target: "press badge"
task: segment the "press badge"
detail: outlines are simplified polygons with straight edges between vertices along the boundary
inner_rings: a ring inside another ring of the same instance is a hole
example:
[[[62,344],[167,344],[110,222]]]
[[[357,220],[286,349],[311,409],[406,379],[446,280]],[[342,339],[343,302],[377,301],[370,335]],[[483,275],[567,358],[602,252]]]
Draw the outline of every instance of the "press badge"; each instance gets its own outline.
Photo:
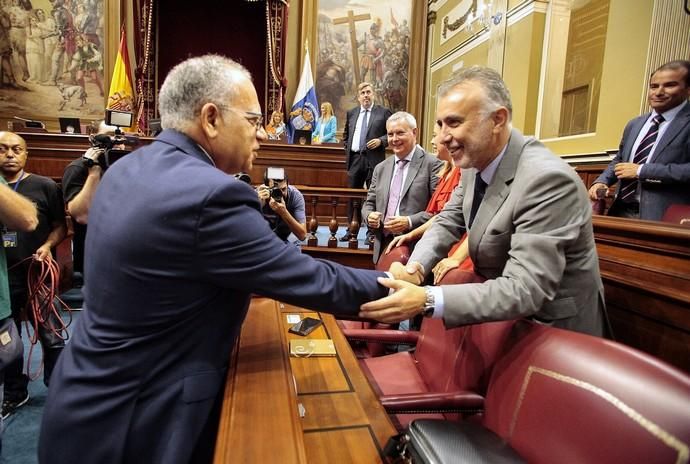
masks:
[[[12,340],[9,331],[5,331],[0,334],[0,345],[1,343],[3,347],[9,344]]]
[[[3,244],[4,248],[13,248],[17,247],[17,232],[13,231],[4,231],[2,234],[3,240]]]

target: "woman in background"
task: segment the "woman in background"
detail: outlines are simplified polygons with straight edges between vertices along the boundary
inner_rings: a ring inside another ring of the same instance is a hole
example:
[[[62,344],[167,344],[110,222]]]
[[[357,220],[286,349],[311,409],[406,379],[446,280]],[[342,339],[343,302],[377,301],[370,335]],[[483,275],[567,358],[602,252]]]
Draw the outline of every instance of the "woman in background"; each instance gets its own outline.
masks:
[[[283,121],[283,114],[278,111],[274,111],[271,116],[270,122],[266,125],[265,130],[268,136],[269,140],[283,140],[286,128],[285,124]]]
[[[313,143],[317,144],[324,143],[336,143],[337,141],[335,136],[337,124],[336,118],[333,114],[333,110],[332,105],[328,102],[323,102],[320,109],[321,115],[317,122],[316,129],[312,135]]]

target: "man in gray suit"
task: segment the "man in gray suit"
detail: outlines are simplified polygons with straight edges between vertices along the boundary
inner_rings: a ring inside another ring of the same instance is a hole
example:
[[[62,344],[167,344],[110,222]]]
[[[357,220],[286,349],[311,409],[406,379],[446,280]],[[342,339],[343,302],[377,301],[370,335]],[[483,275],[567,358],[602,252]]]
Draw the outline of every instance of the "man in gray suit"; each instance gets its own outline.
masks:
[[[660,220],[669,206],[673,204],[690,204],[690,105],[688,101],[690,94],[690,61],[678,60],[661,65],[651,76],[647,99],[653,111],[629,121],[624,130],[618,153],[590,188],[589,193],[593,200],[598,199],[598,192],[617,182],[615,199],[609,211],[608,215],[649,220]]]
[[[362,217],[374,235],[374,264],[378,261],[381,252],[394,236],[407,232],[428,221],[432,217],[425,210],[439,180],[437,173],[444,163],[436,157],[427,153],[417,145],[417,122],[411,114],[401,111],[392,115],[386,122],[388,144],[395,154],[377,165],[374,169],[366,200],[362,208]]]
[[[512,108],[509,92],[499,74],[488,68],[472,67],[458,72],[439,88],[437,116],[442,142],[448,149],[456,165],[462,168],[462,183],[415,248],[406,267],[399,264],[390,267],[397,280],[383,279],[382,283],[395,291],[392,295],[363,305],[360,316],[388,322],[408,319],[418,314],[444,319],[446,327],[488,321],[527,318],[546,324],[602,336],[604,324],[603,286],[601,281],[591,221],[591,209],[585,187],[573,169],[534,139],[525,137],[510,125]],[[426,275],[466,230],[469,232],[469,251],[477,272],[487,278],[484,283],[419,287]]]

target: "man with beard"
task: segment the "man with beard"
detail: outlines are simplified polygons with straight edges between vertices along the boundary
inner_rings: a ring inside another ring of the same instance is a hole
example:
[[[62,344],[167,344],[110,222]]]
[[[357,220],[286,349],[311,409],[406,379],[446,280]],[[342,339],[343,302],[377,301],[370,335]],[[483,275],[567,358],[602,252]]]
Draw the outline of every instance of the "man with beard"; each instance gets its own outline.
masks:
[[[378,301],[365,304],[359,316],[386,322],[395,322],[423,314],[428,317],[443,318],[446,327],[489,321],[528,318],[540,323],[597,335],[603,335],[605,313],[602,284],[591,222],[591,208],[585,187],[573,169],[536,140],[525,137],[511,126],[512,105],[508,88],[495,70],[474,66],[460,71],[439,87],[436,120],[440,130],[440,140],[447,148],[456,165],[462,169],[461,184],[416,246],[406,266],[396,263],[390,268],[395,277],[409,281],[383,280],[395,293]],[[467,229],[470,256],[477,272],[487,279],[484,283],[418,287],[436,263],[446,257],[450,248]]]

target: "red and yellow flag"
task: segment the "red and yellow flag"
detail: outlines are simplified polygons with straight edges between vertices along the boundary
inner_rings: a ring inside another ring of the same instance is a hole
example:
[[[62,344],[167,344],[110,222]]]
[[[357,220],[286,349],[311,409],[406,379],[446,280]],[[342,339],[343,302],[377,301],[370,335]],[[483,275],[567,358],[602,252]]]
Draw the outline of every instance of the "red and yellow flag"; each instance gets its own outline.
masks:
[[[125,30],[123,26],[121,33],[121,38],[110,86],[109,95],[106,108],[114,110],[135,113],[135,96],[133,91],[132,78]],[[133,127],[128,130],[132,131],[136,129]]]

